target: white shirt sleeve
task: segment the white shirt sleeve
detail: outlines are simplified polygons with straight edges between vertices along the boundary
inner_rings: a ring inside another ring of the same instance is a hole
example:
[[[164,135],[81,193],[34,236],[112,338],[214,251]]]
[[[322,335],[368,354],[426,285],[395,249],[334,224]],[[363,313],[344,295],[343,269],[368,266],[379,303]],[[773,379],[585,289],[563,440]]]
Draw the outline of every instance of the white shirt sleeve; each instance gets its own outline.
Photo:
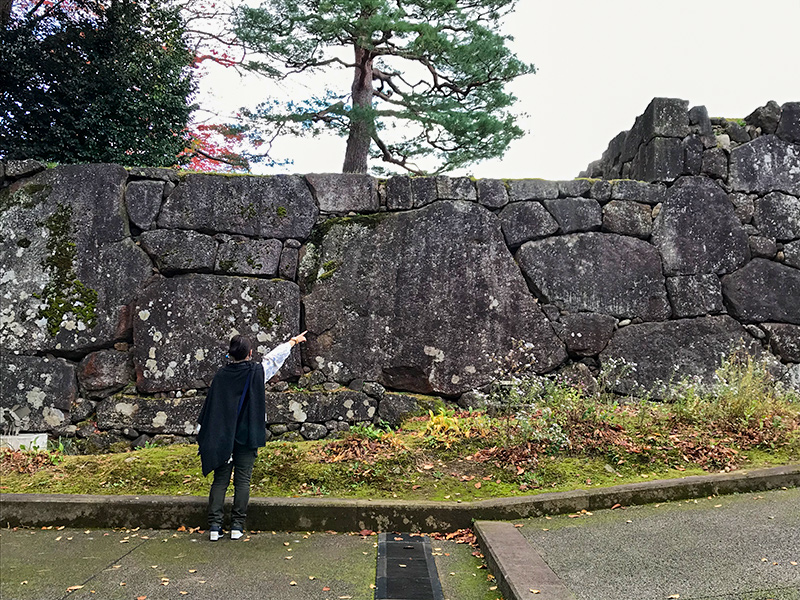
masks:
[[[280,368],[291,353],[292,344],[288,341],[278,346],[263,357],[262,362],[262,366],[264,370],[264,379],[266,383]]]

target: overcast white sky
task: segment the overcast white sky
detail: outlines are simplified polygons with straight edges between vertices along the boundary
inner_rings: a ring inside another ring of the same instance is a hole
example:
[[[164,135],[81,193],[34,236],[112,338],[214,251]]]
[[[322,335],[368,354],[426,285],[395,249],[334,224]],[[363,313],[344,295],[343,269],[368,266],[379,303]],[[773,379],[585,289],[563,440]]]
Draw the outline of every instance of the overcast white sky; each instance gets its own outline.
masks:
[[[648,0],[521,0],[506,29],[515,39],[512,47],[521,59],[535,64],[539,73],[517,80],[510,88],[519,99],[516,110],[529,116],[519,121],[528,134],[512,145],[504,158],[477,164],[463,172],[477,177],[570,179],[577,176],[590,162],[599,158],[614,135],[630,127],[654,96],[681,98],[693,105],[706,105],[711,116],[742,118],[771,99],[782,103],[800,100],[800,0],[672,0],[668,2]],[[335,138],[287,140],[276,149],[295,161],[290,167],[254,169],[260,173],[340,172],[346,141]],[[232,72],[213,74],[205,80],[201,103],[209,101],[223,112],[254,104],[268,95],[279,97],[282,91],[266,80],[241,80]]]

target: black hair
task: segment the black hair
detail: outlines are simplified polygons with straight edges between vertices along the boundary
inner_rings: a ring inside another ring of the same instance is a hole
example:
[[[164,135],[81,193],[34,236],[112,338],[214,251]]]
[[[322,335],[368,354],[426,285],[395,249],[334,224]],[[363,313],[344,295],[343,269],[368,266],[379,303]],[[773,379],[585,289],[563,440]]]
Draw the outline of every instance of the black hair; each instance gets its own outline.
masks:
[[[247,358],[252,348],[252,343],[249,338],[241,335],[235,335],[230,341],[230,345],[228,353],[233,360],[241,361]]]

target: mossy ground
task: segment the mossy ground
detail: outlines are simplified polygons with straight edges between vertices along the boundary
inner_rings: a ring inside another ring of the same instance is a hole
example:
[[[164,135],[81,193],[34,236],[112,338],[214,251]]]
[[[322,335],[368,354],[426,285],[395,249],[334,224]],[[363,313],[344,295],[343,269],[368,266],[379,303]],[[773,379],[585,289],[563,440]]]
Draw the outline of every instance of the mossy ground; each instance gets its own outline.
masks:
[[[325,496],[347,498],[395,498],[409,500],[465,501],[618,484],[645,480],[800,462],[800,398],[779,388],[763,368],[749,359],[727,363],[718,374],[719,383],[712,391],[684,385],[671,402],[623,401],[612,395],[589,394],[579,388],[541,378],[520,381],[505,393],[505,413],[437,411],[409,419],[396,431],[361,425],[338,439],[294,442],[271,442],[260,452],[251,478],[254,496]],[[72,456],[57,452],[36,454],[4,451],[0,457],[0,492],[25,493],[207,495],[209,480],[201,475],[196,445],[141,449],[119,454]]]

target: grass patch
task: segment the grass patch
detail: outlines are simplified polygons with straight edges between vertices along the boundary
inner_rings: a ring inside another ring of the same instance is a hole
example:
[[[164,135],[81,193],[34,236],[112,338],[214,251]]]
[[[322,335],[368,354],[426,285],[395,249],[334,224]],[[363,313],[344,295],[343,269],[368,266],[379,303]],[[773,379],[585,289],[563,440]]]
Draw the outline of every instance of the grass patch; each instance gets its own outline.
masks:
[[[360,425],[338,439],[309,442],[272,442],[260,451],[252,476],[253,496],[329,496],[347,498],[388,498],[463,501],[620,484],[647,479],[680,477],[699,473],[788,464],[800,460],[800,399],[773,382],[765,365],[745,356],[734,356],[719,369],[714,385],[706,388],[685,382],[675,386],[670,401],[661,403],[620,398],[601,391],[592,393],[569,384],[542,377],[521,378],[492,393],[489,403],[500,408],[492,413],[442,410],[409,419],[398,431]],[[4,451],[0,457],[1,492],[25,493],[207,495],[210,479],[202,477],[196,447],[184,445],[143,449],[122,454],[71,456],[61,451],[34,453]]]

